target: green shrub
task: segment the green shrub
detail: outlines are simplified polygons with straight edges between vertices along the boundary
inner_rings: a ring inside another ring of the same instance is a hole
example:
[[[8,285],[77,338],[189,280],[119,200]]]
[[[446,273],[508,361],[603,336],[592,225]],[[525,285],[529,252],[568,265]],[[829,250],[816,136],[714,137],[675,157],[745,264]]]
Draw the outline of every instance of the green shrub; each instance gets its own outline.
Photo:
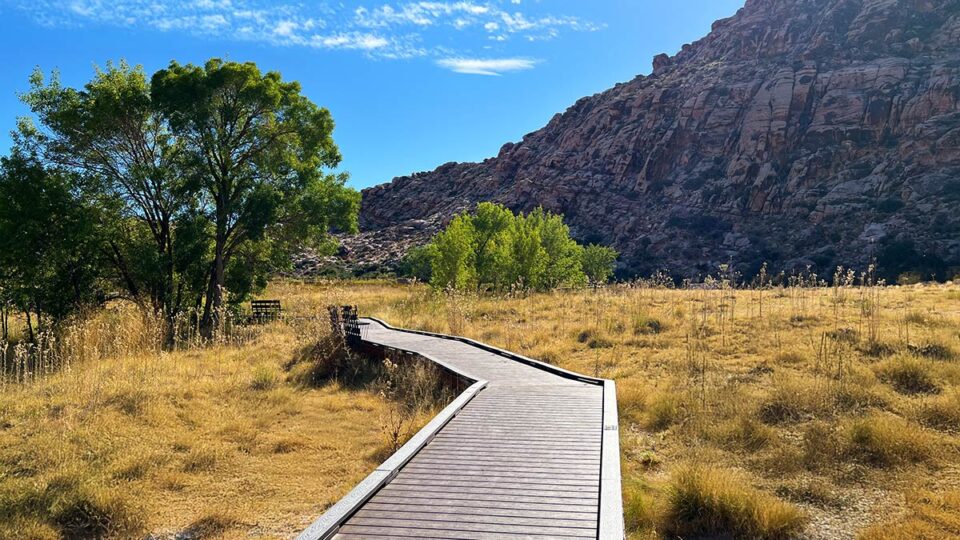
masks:
[[[416,267],[423,267],[424,259],[429,258],[431,284],[438,289],[463,289],[472,288],[500,290],[523,289],[549,290],[561,287],[577,287],[586,285],[589,279],[596,283],[605,282],[611,274],[617,254],[614,250],[600,246],[583,247],[570,237],[570,231],[562,216],[538,208],[527,214],[515,214],[501,205],[485,202],[477,205],[473,213],[461,213],[421,251],[412,252],[411,258],[405,266],[412,273]]]
[[[591,283],[600,284],[605,283],[609,280],[613,273],[618,255],[617,251],[609,247],[591,244],[584,248],[582,256],[582,266],[584,272]]]

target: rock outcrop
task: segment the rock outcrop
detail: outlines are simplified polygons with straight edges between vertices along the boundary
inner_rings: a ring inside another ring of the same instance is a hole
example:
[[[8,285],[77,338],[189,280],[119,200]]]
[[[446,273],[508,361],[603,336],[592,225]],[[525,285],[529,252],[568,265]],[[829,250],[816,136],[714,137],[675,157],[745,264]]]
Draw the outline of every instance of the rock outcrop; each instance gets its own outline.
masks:
[[[718,264],[731,262],[747,273],[766,261],[778,269],[812,265],[824,271],[837,264],[864,266],[884,252],[900,261],[915,259],[925,272],[960,265],[960,0],[749,0],[735,16],[714,23],[711,33],[672,56],[656,56],[652,73],[582,100],[521,141],[504,145],[497,157],[478,163],[444,165],[434,171],[405,177],[365,190],[360,221],[367,243],[348,240],[345,247],[358,262],[372,253],[390,253],[378,262],[390,264],[410,245],[424,241],[453,214],[484,200],[498,201],[518,211],[540,206],[564,214],[579,240],[610,244],[621,250],[623,271],[643,273],[662,268],[688,275],[715,270]],[[370,248],[370,238],[393,238],[400,249]]]

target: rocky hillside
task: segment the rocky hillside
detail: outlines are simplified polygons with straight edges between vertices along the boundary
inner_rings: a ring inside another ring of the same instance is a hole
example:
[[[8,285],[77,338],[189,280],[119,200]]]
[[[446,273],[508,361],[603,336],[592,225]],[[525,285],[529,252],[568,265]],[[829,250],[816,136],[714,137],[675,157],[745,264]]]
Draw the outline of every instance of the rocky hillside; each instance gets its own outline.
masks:
[[[727,261],[748,273],[767,260],[774,268],[813,266],[823,271],[837,264],[865,266],[875,256],[888,273],[914,269],[944,275],[960,262],[960,0],[749,0],[735,16],[715,22],[709,35],[672,56],[656,56],[652,73],[581,100],[542,129],[503,147],[498,156],[480,163],[450,164],[365,190],[361,218],[363,235],[346,243],[343,254],[354,263],[391,263],[411,244],[424,241],[450,216],[483,200],[494,200],[520,211],[538,206],[564,213],[580,240],[612,244],[622,252],[623,271],[643,273],[662,267],[683,274],[711,271]]]

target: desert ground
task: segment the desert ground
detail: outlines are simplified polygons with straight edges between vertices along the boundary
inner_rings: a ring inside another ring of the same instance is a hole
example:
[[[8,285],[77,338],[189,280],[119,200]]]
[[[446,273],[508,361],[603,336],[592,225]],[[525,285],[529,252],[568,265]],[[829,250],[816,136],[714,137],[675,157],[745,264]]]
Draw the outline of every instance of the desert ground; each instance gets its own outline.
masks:
[[[187,532],[195,537],[284,538],[294,534],[339,498],[437,411],[443,400],[409,402],[391,393],[382,373],[353,378],[330,374],[327,305],[357,304],[361,314],[380,317],[395,325],[468,336],[585,374],[615,379],[618,387],[625,514],[631,539],[725,533],[742,538],[944,538],[960,532],[960,285],[881,287],[854,275],[841,286],[826,286],[801,277],[780,286],[737,288],[723,278],[677,289],[657,280],[590,289],[499,296],[431,291],[428,287],[383,281],[273,282],[262,297],[282,300],[286,320],[258,327],[239,327],[210,343],[183,342],[175,351],[161,351],[147,322],[130,306],[114,305],[79,322],[38,362],[18,367],[16,345],[8,349],[0,405],[0,535],[47,539],[71,535],[166,538]]]

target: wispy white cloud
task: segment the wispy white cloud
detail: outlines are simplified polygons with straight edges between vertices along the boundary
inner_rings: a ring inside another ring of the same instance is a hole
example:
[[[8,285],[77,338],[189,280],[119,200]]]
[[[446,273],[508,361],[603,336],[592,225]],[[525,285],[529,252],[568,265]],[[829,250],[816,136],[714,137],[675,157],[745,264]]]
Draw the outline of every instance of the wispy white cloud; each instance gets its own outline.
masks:
[[[491,76],[497,76],[507,73],[528,70],[533,68],[538,64],[536,60],[525,58],[511,58],[489,59],[467,58],[445,58],[437,61],[438,65],[458,73]]]
[[[420,1],[396,5],[385,4],[371,9],[364,7],[357,8],[355,12],[357,25],[380,28],[393,26],[414,25],[422,27],[448,23],[453,25],[471,23],[473,18],[486,16],[499,10],[489,5],[482,5],[467,1],[444,2],[428,1]]]
[[[372,50],[380,49],[388,46],[391,43],[386,39],[377,35],[353,32],[355,33],[342,33],[324,36],[318,35],[313,35],[312,40],[313,44],[324,48],[339,49],[349,49]]]
[[[488,50],[492,47],[501,54],[510,54],[505,48],[511,40],[534,41],[555,39],[564,31],[596,31],[599,26],[572,16],[535,14],[519,0],[367,0],[359,7],[301,2],[297,0],[188,0],[16,0],[18,9],[31,15],[40,24],[53,27],[72,27],[96,25],[185,33],[205,37],[259,42],[271,45],[353,50],[378,58],[435,57],[439,65],[457,72],[493,75],[533,68],[536,61],[510,57],[488,60],[475,58],[477,49]]]

